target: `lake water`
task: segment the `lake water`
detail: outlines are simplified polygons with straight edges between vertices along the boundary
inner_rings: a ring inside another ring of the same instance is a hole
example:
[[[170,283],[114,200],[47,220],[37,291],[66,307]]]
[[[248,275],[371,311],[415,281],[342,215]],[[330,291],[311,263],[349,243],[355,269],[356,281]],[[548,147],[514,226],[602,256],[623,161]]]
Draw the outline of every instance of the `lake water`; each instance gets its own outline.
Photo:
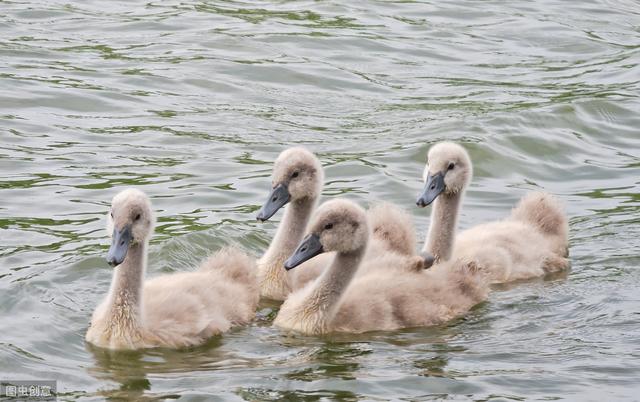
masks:
[[[60,400],[142,400],[182,398],[186,400],[431,400],[640,400],[640,56],[640,7],[637,1],[448,1],[444,2],[220,1],[24,1],[0,1],[0,379],[57,379]],[[475,162],[475,176],[466,198],[460,222],[462,228],[502,217],[529,190],[545,189],[561,198],[570,217],[571,272],[500,288],[464,318],[443,327],[361,335],[289,336],[271,326],[278,304],[261,304],[256,322],[192,350],[112,353],[90,347],[83,341],[91,313],[107,291],[112,272],[104,260],[108,244],[104,220],[112,196],[129,185],[150,194],[159,219],[150,252],[149,276],[188,269],[224,244],[237,244],[258,256],[265,250],[283,213],[264,225],[255,221],[255,213],[268,194],[272,162],[284,148],[301,143],[318,154],[326,169],[325,199],[343,195],[364,204],[377,200],[392,200],[412,213],[422,240],[429,224],[429,210],[414,207],[427,148],[444,138],[465,144]]]

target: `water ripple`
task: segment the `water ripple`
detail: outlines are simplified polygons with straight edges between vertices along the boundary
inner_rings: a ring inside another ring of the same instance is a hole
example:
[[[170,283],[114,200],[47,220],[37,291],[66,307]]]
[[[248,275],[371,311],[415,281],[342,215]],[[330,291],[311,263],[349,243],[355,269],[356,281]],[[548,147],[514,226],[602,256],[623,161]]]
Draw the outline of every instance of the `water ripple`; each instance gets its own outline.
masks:
[[[3,2],[0,17],[0,238],[0,334],[0,377],[57,379],[61,399],[158,399],[179,398],[277,399],[416,400],[634,399],[638,374],[638,264],[640,192],[639,39],[640,12],[635,1],[533,2],[440,2],[379,2],[167,1],[102,3],[28,0]],[[253,218],[268,191],[271,163],[284,147],[302,143],[318,154],[326,169],[325,199],[343,194],[363,204],[382,199],[404,205],[414,216],[420,239],[428,227],[428,211],[413,209],[428,146],[439,140],[462,141],[474,160],[474,177],[459,224],[464,227],[505,216],[524,191],[542,189],[560,196],[571,218],[571,273],[497,289],[490,299],[461,320],[437,328],[326,337],[287,336],[270,326],[278,305],[262,304],[256,322],[193,350],[108,353],[83,344],[83,335],[98,297],[108,290],[111,272],[103,259],[108,243],[104,221],[110,200],[119,189],[133,185],[150,193],[159,222],[151,244],[149,275],[191,269],[212,250],[232,243],[260,256],[272,237],[278,220],[260,225]]]

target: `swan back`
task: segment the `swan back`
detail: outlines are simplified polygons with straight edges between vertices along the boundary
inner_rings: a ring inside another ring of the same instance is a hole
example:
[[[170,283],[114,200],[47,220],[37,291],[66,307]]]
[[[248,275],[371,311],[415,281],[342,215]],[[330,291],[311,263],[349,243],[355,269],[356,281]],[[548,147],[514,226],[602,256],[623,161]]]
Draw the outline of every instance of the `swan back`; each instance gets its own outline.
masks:
[[[367,212],[368,221],[371,228],[373,237],[379,240],[381,244],[385,246],[387,250],[399,253],[405,255],[415,255],[416,241],[415,229],[410,215],[405,211],[388,202],[381,202],[371,207]]]
[[[541,192],[532,192],[523,197],[518,204],[513,210],[511,216],[513,220],[524,222],[533,226],[541,232],[545,237],[551,241],[556,253],[562,256],[566,256],[568,252],[568,222],[567,217],[559,200],[547,193]]]

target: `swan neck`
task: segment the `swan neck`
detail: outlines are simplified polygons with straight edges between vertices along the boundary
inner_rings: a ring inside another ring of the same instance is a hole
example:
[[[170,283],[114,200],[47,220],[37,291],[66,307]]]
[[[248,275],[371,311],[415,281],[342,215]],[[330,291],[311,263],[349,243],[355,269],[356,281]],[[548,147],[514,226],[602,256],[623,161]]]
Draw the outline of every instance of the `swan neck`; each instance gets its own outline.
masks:
[[[146,242],[131,244],[123,263],[114,268],[114,273],[110,290],[108,315],[111,315],[111,322],[118,326],[133,330],[139,327],[141,319],[141,307],[143,284],[146,268],[147,246]]]
[[[366,250],[366,246],[352,252],[346,253],[337,253],[332,263],[323,273],[317,281],[314,287],[303,304],[307,311],[311,311],[319,318],[323,321],[325,326],[333,319],[338,309],[339,303],[346,289],[351,282],[360,265]]]
[[[429,230],[425,244],[424,251],[431,253],[434,257],[436,262],[445,261],[451,257],[456,233],[459,210],[462,198],[462,192],[450,194],[441,194],[435,201],[432,210]]]
[[[287,257],[296,249],[303,237],[316,200],[306,199],[294,201],[286,206],[283,220],[280,224],[274,240],[270,249],[286,250]]]
[[[293,253],[304,236],[306,227],[316,202],[315,198],[306,198],[302,200],[291,201],[286,207],[283,219],[278,227],[276,234],[264,256],[260,264],[261,270],[262,282],[269,282],[273,285],[267,285],[267,287],[274,286],[284,288],[283,290],[286,294],[290,288],[289,280],[283,265],[285,260]]]

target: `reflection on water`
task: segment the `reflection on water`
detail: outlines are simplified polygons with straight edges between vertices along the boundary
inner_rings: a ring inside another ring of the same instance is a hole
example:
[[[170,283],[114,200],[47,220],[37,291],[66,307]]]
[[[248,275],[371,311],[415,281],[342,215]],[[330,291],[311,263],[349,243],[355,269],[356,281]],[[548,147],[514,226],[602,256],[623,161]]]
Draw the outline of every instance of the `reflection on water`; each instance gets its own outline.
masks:
[[[481,8],[469,1],[437,2],[241,2],[201,1],[130,3],[67,2],[2,2],[0,17],[0,314],[0,378],[57,379],[60,399],[121,400],[171,399],[322,400],[454,399],[485,400],[561,399],[599,400],[634,399],[640,373],[638,284],[640,128],[638,67],[640,14],[634,2],[484,2]],[[197,348],[177,351],[109,352],[85,345],[84,336],[92,310],[108,289],[112,272],[103,260],[108,244],[103,221],[111,198],[122,187],[135,186],[149,193],[159,219],[150,250],[148,275],[191,269],[211,251],[233,243],[258,256],[266,249],[279,220],[260,224],[253,219],[269,188],[270,165],[282,148],[302,143],[318,154],[326,170],[325,199],[343,195],[365,204],[382,199],[400,204],[413,214],[421,239],[427,231],[429,211],[413,208],[428,147],[443,139],[463,142],[474,162],[474,178],[459,221],[463,228],[505,216],[524,191],[542,189],[558,195],[565,202],[571,225],[571,271],[538,280],[501,286],[482,304],[461,319],[441,327],[385,333],[307,337],[285,334],[271,326],[279,304],[263,302],[254,323]]]

